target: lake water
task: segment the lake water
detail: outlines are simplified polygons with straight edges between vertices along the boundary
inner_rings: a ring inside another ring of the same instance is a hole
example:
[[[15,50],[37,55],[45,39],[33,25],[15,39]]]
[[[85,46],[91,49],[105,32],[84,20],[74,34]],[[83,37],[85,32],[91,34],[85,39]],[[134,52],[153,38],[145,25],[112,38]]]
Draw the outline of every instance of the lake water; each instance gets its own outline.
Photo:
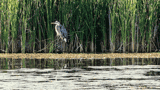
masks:
[[[155,89],[159,90],[160,88],[160,69],[159,60],[158,58],[150,59],[137,59],[127,58],[129,59],[124,58],[118,59],[119,58],[115,59],[95,60],[94,59],[86,60],[79,59],[75,60],[63,60],[65,59],[57,60],[44,60],[46,59],[40,60],[36,59],[32,60],[26,59],[21,60],[3,59],[0,60],[0,89],[7,90],[112,90],[119,89],[126,90],[149,89]]]

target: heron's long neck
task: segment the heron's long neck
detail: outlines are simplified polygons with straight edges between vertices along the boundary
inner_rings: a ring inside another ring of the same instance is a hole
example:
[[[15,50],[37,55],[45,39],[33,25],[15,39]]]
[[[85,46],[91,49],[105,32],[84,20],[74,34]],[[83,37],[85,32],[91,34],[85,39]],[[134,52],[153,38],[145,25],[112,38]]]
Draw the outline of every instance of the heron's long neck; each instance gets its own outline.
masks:
[[[55,28],[55,30],[58,36],[59,36],[59,32],[57,31],[58,27],[58,25],[56,25]]]
[[[61,27],[61,25],[56,25],[55,28],[56,29],[59,27]]]
[[[55,25],[55,30],[57,30],[57,25]]]

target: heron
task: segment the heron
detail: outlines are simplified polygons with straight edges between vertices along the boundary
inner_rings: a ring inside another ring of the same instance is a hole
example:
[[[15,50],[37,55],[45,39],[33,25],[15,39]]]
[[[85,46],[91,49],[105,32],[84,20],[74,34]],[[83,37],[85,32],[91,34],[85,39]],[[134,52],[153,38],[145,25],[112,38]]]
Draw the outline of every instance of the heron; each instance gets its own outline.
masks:
[[[51,24],[55,24],[56,26],[55,25],[55,30],[57,34],[57,36],[58,36],[63,40],[66,42],[67,42],[68,33],[67,32],[64,26],[65,25],[61,25],[60,22],[56,21],[55,22],[51,22]]]
[[[64,25],[65,24],[61,25],[60,22],[56,21],[55,22],[51,22],[51,24],[55,24],[55,30],[58,37],[60,37],[61,41],[62,39],[65,43],[69,43],[67,42],[68,34],[64,26]],[[62,41],[61,42],[61,48],[63,51]]]

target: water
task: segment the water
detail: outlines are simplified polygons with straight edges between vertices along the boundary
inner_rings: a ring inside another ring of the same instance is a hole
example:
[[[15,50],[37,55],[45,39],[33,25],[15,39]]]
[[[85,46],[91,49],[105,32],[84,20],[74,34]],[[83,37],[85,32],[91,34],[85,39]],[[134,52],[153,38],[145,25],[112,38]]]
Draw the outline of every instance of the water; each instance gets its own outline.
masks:
[[[159,84],[160,76],[160,66],[155,63],[159,62],[155,59],[150,60],[146,59],[141,59],[137,60],[137,59],[133,61],[132,59],[123,60],[119,59],[113,60],[108,59],[104,60],[53,60],[52,65],[50,66],[49,64],[51,64],[50,60],[32,60],[31,64],[29,64],[29,60],[25,60],[25,65],[23,64],[23,60],[15,60],[16,63],[8,65],[9,69],[2,68],[4,60],[0,60],[1,65],[0,74],[0,89],[7,90],[104,90],[119,89],[126,90],[149,89],[155,89],[159,90],[160,88],[160,82]],[[9,63],[12,60],[8,60]],[[22,68],[20,67],[25,67],[26,68]],[[54,67],[52,69],[51,66]],[[35,61],[36,63],[33,62]]]

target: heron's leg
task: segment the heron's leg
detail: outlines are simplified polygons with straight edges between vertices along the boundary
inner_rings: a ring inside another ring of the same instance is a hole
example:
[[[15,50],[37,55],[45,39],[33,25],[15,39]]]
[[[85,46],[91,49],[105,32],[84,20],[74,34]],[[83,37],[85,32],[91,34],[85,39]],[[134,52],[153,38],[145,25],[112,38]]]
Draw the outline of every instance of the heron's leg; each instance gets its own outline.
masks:
[[[67,43],[65,42],[63,42],[63,52],[66,52],[67,50]]]
[[[60,41],[60,37],[58,36],[55,37],[57,38],[56,45],[56,52],[60,50],[60,45],[59,47]]]
[[[57,41],[56,45],[58,46],[59,42],[59,37],[57,35]]]
[[[58,41],[59,42],[58,47],[61,52],[63,50],[62,41],[63,39],[60,35]]]
[[[60,50],[63,51],[62,40],[61,38],[60,41]]]
[[[57,49],[60,49],[60,45],[59,47],[60,41],[59,43],[60,39],[58,35],[57,39],[58,37],[57,44]]]
[[[57,46],[58,42],[57,44],[58,40],[58,36],[56,36],[55,47],[55,51],[57,54]]]
[[[59,46],[61,50],[62,48],[61,43],[62,45],[61,40],[60,38],[59,41]]]
[[[61,51],[63,50],[61,37],[59,35],[58,40],[58,44],[57,49]]]

